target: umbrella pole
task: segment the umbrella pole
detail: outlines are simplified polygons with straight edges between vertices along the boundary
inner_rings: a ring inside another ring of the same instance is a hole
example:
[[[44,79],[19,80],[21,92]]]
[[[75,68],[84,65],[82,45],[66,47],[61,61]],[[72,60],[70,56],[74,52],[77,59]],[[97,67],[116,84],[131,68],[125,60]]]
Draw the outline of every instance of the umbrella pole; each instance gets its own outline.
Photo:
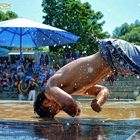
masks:
[[[22,63],[22,29],[20,27],[20,66]]]

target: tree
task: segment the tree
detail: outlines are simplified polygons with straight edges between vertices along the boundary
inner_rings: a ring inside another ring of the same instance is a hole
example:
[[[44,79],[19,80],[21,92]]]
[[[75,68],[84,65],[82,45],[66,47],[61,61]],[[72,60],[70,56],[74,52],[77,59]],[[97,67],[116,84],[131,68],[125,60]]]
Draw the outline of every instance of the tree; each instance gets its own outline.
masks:
[[[140,24],[139,20],[134,21],[136,22],[130,24],[130,25],[127,23],[122,24],[120,27],[116,27],[114,31],[113,32],[113,38],[119,38],[135,44],[138,45],[140,45]]]
[[[5,13],[1,11],[0,12],[0,21],[2,21],[6,19]]]
[[[18,16],[15,12],[9,11],[8,10],[5,14],[6,16],[6,20],[17,18]]]
[[[12,19],[19,17],[18,16],[15,12],[9,11],[8,11],[5,13],[1,11],[0,12],[0,21],[2,21]]]
[[[104,15],[100,12],[95,12],[95,11],[91,9],[91,5],[87,2],[86,3],[82,3],[78,0],[43,0],[42,7],[43,5],[43,12],[46,14],[43,16],[44,20],[43,23],[63,29],[80,36],[80,41],[77,43],[70,46],[74,46],[70,48],[72,49],[76,49],[75,48],[81,52],[87,52],[87,54],[91,54],[95,53],[98,49],[97,44],[97,39],[108,37],[110,35],[106,32],[102,32],[102,27],[105,22],[101,20],[103,16]]]
[[[125,23],[123,24],[119,27],[116,27],[114,31],[113,32],[113,38],[119,38],[119,37],[124,35],[130,31],[131,29],[130,25],[127,24],[129,23]]]
[[[136,27],[134,27],[131,31],[127,33],[123,36],[119,37],[122,39],[135,44],[138,45],[140,45],[140,26]]]

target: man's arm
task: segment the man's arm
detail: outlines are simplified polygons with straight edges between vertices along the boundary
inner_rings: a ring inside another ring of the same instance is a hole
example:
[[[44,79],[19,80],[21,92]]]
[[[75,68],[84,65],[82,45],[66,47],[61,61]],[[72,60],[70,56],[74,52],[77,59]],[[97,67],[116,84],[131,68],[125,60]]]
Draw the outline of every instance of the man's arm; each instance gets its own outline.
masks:
[[[20,89],[20,86],[22,85],[18,84],[18,88],[19,94],[22,94],[22,90],[21,92],[22,86]]]
[[[85,92],[89,95],[95,96],[95,99],[92,100],[91,105],[92,109],[97,112],[100,112],[102,108],[102,107],[105,103],[109,97],[110,96],[110,92],[109,91],[106,87],[98,85],[94,85],[92,86]]]
[[[35,82],[32,83],[35,84],[36,87],[39,87],[39,85]]]
[[[54,100],[63,108],[61,109],[69,115],[73,117],[79,115],[80,113],[80,109],[79,109],[77,104],[71,96],[67,93],[58,87],[54,86],[55,87],[50,87],[50,88],[48,87],[46,91],[45,96],[51,100]]]

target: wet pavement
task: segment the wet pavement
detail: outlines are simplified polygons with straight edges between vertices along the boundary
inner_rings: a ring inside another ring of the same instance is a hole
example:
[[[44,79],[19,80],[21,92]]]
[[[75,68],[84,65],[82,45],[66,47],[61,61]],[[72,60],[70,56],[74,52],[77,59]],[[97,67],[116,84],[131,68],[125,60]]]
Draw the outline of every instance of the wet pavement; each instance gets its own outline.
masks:
[[[91,110],[89,100],[85,101],[78,101],[79,106],[81,106],[82,112],[80,117],[73,118],[62,112],[55,117],[55,119],[41,119],[35,114],[34,114],[32,102],[2,101],[0,103],[0,140],[140,140],[140,102],[108,102],[104,107],[101,113],[96,113]]]

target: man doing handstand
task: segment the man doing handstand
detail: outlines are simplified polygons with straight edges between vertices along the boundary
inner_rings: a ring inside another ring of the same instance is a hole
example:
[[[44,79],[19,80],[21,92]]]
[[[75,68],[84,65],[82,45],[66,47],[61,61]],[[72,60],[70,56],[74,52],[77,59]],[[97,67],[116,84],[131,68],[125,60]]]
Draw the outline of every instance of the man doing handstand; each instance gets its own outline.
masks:
[[[72,117],[78,116],[80,113],[80,109],[75,101],[72,97],[75,93],[79,93],[82,95],[88,95],[96,97],[91,101],[91,107],[94,111],[99,112],[102,110],[102,107],[109,97],[110,94],[108,89],[105,87],[97,84],[102,80],[108,75],[113,75],[111,74],[120,75],[129,75],[140,74],[140,48],[122,40],[117,40],[111,39],[109,40],[101,40],[99,46],[99,52],[92,55],[86,57],[80,58],[69,63],[56,72],[48,81],[48,85],[45,90],[45,92],[38,95],[36,100],[34,104],[34,109],[37,114],[41,117],[53,117],[62,110]]]

